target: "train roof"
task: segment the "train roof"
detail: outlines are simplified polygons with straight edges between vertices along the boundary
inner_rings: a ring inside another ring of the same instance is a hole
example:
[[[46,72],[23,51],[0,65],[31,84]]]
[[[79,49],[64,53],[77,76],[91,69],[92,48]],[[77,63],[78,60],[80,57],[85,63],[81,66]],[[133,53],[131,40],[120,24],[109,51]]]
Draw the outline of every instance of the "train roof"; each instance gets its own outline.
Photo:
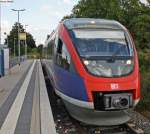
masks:
[[[63,21],[63,23],[68,29],[81,28],[101,28],[105,29],[103,28],[110,29],[121,29],[119,30],[123,29],[121,30],[125,29],[125,27],[117,21],[114,20],[100,19],[84,18],[70,18],[72,19],[67,19]]]

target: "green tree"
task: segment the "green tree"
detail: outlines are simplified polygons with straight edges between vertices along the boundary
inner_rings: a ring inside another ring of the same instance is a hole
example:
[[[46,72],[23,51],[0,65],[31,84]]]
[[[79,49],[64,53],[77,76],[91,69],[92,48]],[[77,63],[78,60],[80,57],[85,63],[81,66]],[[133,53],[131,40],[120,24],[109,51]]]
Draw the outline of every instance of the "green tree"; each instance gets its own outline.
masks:
[[[134,35],[133,35],[137,43],[137,47],[140,49],[146,49],[148,48],[149,50],[150,46],[150,16],[145,14],[142,15],[133,17],[129,24],[130,30]]]
[[[40,58],[42,58],[43,46],[45,45],[41,44],[37,47],[38,51],[38,52],[40,56]]]
[[[15,52],[17,56],[18,54],[18,23],[16,22],[12,27],[12,29],[9,34],[5,40],[5,44],[8,44],[9,49],[10,47],[11,52],[13,52],[12,55],[14,52],[14,48],[15,48]],[[31,49],[36,48],[35,40],[34,40],[33,36],[29,33],[27,33],[27,41],[28,51],[31,51]],[[21,55],[23,55],[25,53],[25,49],[24,46],[25,48],[25,43],[24,41],[20,41],[20,44],[21,48],[20,46],[21,51]],[[19,23],[19,26],[20,32],[25,32],[25,29],[22,27],[24,26]],[[15,44],[15,47],[14,46]]]

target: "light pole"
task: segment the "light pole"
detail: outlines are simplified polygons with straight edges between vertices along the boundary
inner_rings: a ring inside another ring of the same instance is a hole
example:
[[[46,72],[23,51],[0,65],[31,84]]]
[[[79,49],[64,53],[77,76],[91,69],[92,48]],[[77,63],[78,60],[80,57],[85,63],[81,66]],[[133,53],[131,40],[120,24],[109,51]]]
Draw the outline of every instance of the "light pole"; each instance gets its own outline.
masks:
[[[18,50],[19,62],[20,65],[20,40],[19,36],[20,32],[20,13],[21,11],[25,11],[25,9],[21,9],[17,10],[15,9],[13,9],[11,10],[17,12],[18,16]]]
[[[14,1],[10,0],[0,0],[0,46],[1,44],[1,39],[2,41],[1,37],[2,33],[1,35],[2,28],[1,30],[1,4],[4,3],[12,3]]]
[[[16,39],[15,37],[14,40],[14,58],[16,56],[15,51],[15,45],[16,41],[15,43]]]
[[[27,26],[29,25],[25,25],[25,31],[26,35],[25,44],[25,54],[27,60]]]

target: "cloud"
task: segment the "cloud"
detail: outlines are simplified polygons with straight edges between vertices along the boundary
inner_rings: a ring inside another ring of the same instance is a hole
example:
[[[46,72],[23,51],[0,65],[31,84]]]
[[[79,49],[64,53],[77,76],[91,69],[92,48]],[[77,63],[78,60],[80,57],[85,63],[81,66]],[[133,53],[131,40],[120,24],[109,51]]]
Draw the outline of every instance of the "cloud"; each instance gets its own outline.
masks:
[[[56,7],[52,7],[48,5],[42,5],[40,9],[41,11],[42,12],[47,14],[43,14],[47,16],[48,14],[48,16],[54,18],[52,19],[60,18],[60,19],[64,16],[65,12],[65,11],[59,8],[58,9],[57,11],[55,8]]]
[[[48,29],[49,28],[40,27],[42,28],[36,27],[32,28],[30,28],[29,31],[39,32],[43,31],[47,31]]]
[[[34,35],[34,38],[36,42],[37,47],[39,44],[44,44],[46,39],[47,34],[51,33],[52,29],[48,28],[50,27],[42,26],[43,27],[36,25],[37,26],[31,25],[30,25],[27,30],[27,32],[32,33],[30,34]]]
[[[66,4],[65,5],[67,4],[70,5],[74,3],[74,1],[68,0],[57,0],[56,2],[57,4],[62,6],[62,4]]]
[[[63,0],[63,2],[67,4],[71,4],[71,0]]]
[[[50,10],[51,9],[50,6],[46,5],[42,5],[40,9],[40,11],[42,11],[46,12]]]
[[[142,3],[147,4],[148,4],[147,0],[140,0]]]
[[[6,20],[2,20],[2,25],[1,23],[2,29],[2,31],[7,32],[9,31],[10,27],[10,25],[8,21]]]
[[[32,27],[32,30],[36,38],[37,43],[39,44],[41,41],[41,43],[45,42],[45,41],[47,34],[50,34],[53,29],[55,29],[61,20],[65,15],[70,13],[73,6],[76,0],[70,1],[72,0],[55,0],[55,3],[50,4],[44,3],[41,5],[40,6],[40,10],[39,15],[41,15],[39,22],[42,24],[38,25],[40,24],[36,24],[36,26]],[[43,38],[43,42],[42,40]],[[41,28],[42,27],[44,28]]]

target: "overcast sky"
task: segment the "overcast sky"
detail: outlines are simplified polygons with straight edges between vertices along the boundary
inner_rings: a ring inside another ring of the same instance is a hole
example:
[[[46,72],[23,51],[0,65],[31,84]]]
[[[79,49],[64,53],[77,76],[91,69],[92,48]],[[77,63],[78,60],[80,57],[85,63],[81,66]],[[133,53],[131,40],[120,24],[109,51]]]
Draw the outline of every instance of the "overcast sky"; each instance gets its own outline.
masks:
[[[24,8],[27,10],[25,11],[20,13],[20,20],[21,24],[26,25],[28,25],[27,30],[29,32],[33,35],[36,41],[37,45],[41,43],[44,43],[47,34],[50,34],[53,29],[57,26],[59,22],[62,18],[64,16],[71,13],[71,11],[74,5],[78,3],[79,0],[13,0],[14,2],[10,4],[2,4],[2,41],[7,36],[3,33],[6,32],[9,34],[9,30],[10,31],[12,26],[17,20],[17,13],[10,10],[13,9],[20,9]],[[144,2],[147,0],[140,0]]]

